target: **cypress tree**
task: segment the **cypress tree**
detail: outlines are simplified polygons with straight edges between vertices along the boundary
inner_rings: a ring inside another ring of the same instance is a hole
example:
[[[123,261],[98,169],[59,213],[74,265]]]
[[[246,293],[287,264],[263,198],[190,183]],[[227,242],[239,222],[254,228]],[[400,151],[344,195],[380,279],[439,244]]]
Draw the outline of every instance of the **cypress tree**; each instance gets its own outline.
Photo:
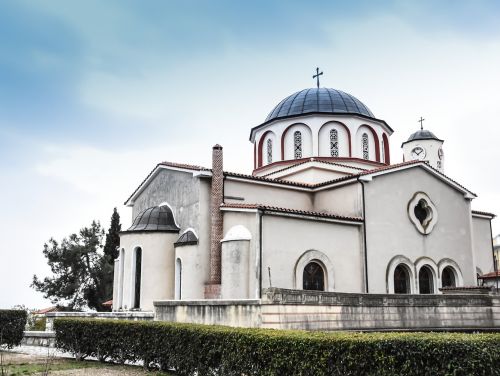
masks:
[[[105,244],[103,250],[109,264],[114,266],[114,261],[118,256],[119,253],[118,248],[120,244],[119,232],[121,231],[120,217],[116,207],[115,207],[112,214],[111,219],[111,224],[106,235]]]

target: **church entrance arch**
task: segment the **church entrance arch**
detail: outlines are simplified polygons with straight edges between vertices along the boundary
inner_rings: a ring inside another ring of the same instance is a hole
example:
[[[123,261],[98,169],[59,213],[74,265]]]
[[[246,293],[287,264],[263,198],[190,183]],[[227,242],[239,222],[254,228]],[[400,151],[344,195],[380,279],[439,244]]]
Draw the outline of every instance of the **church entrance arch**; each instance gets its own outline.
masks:
[[[325,284],[324,271],[322,266],[316,261],[312,261],[306,265],[303,271],[303,290],[309,290],[324,291]]]
[[[299,257],[294,269],[294,289],[304,289],[324,291],[334,291],[334,272],[333,265],[329,258],[322,252],[315,250],[308,250]]]

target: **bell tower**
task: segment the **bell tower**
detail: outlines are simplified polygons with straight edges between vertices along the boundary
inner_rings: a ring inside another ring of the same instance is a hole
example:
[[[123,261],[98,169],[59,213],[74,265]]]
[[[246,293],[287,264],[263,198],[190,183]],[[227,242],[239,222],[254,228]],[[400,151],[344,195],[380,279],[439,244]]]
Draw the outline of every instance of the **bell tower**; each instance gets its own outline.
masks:
[[[423,129],[423,121],[426,120],[422,118],[418,121],[421,123],[421,129],[411,135],[406,142],[402,142],[403,155],[404,161],[418,160],[427,161],[434,168],[443,173],[444,171],[444,154],[442,146],[445,141],[436,137],[431,131]]]

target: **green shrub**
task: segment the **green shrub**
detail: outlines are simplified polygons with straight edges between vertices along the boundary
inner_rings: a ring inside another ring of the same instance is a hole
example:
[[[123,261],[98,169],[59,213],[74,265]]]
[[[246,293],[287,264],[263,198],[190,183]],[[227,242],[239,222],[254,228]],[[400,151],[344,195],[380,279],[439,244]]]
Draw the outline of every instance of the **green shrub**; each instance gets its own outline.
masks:
[[[5,345],[7,348],[11,348],[20,344],[22,340],[24,335],[24,331],[26,324],[27,316],[27,312],[23,310],[0,310],[0,345]]]
[[[69,351],[81,357],[92,356],[117,362],[144,360],[146,365],[155,365],[165,369],[175,369],[179,375],[286,375],[406,375],[500,375],[500,334],[420,333],[333,333],[252,329],[157,322],[141,322],[110,320],[68,319],[57,319],[54,325],[56,336],[56,346],[63,350]]]
[[[31,325],[29,325],[29,330],[32,331],[45,331],[46,329],[46,317],[34,317],[31,321]]]

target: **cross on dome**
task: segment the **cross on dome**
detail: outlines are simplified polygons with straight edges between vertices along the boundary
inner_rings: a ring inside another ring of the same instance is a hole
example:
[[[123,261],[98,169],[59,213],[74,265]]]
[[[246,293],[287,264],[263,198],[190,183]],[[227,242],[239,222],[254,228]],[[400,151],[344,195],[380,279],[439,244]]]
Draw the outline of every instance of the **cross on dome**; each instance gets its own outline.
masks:
[[[316,70],[316,74],[314,76],[313,74],[313,79],[316,78],[317,82],[317,88],[319,88],[320,87],[319,78],[320,75],[323,75],[323,72],[319,72],[319,68],[317,66]]]

